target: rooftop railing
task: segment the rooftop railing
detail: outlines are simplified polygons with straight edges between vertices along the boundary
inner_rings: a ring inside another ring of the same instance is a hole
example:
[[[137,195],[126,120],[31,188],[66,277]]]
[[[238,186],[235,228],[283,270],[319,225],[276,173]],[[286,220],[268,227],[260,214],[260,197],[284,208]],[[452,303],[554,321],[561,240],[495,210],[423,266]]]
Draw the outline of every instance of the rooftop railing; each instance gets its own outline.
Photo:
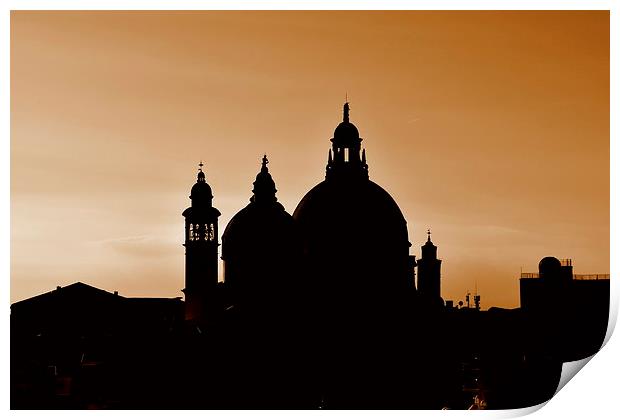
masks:
[[[573,280],[610,280],[610,274],[573,274]],[[521,273],[521,279],[539,279],[540,277],[539,273]]]
[[[573,279],[576,280],[610,280],[610,274],[575,274],[577,275],[573,275]]]

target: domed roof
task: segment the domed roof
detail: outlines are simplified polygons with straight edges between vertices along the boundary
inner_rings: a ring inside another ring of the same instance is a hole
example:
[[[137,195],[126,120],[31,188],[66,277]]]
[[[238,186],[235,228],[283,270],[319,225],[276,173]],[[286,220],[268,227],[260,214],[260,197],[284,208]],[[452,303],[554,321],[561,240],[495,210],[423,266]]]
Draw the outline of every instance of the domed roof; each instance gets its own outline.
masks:
[[[206,182],[202,182],[198,181],[200,182],[195,183],[191,189],[190,198],[196,200],[194,199],[207,198],[213,198],[212,190],[210,186]]]
[[[332,142],[336,143],[342,146],[362,142],[359,136],[359,132],[356,126],[350,122],[349,117],[350,108],[348,102],[345,102],[343,109],[343,120],[336,128],[334,132],[334,136]]]
[[[293,216],[287,213],[281,204],[276,202],[269,206],[264,206],[258,205],[251,201],[247,206],[238,211],[231,219],[225,229],[222,238],[223,241],[239,235],[236,234],[244,234],[249,231],[264,228],[266,223],[275,222],[288,219]]]
[[[350,122],[346,122],[342,121],[336,128],[334,132],[334,139],[353,139],[351,140],[359,139],[359,132],[356,126]]]
[[[276,191],[275,184],[267,168],[268,159],[264,155],[261,169],[254,183],[253,195],[249,204],[238,212],[230,221],[224,231],[222,238],[222,258],[227,258],[233,252],[242,248],[258,252],[272,241],[281,240],[283,233],[292,230],[293,221],[292,217],[277,200],[275,196]]]
[[[392,246],[396,243],[409,245],[405,218],[400,209],[392,197],[381,187],[368,179],[368,168],[364,151],[359,157],[360,141],[358,129],[349,120],[350,106],[346,101],[343,108],[343,121],[336,127],[333,140],[335,157],[333,158],[330,150],[325,180],[309,191],[300,202],[294,212],[293,217],[299,224],[309,242],[325,240],[339,241],[355,248],[367,243],[368,229],[373,229],[373,235],[379,242],[386,241]],[[340,148],[347,148],[350,152],[347,160],[341,152]]]
[[[190,197],[192,203],[192,207],[199,209],[204,209],[212,207],[212,203],[213,195],[212,190],[208,183],[206,183],[205,175],[202,169],[203,164],[204,163],[200,162],[199,167],[200,167],[199,171],[197,175],[197,182],[193,186],[191,190]]]
[[[542,278],[553,278],[558,276],[558,274],[562,268],[561,261],[554,257],[549,256],[542,258],[539,264],[539,273]]]
[[[368,298],[371,302],[380,292],[392,296],[400,296],[401,291],[412,290],[412,281],[407,223],[398,205],[389,193],[368,178],[368,168],[365,151],[361,150],[361,139],[355,126],[349,122],[349,105],[346,101],[343,110],[343,120],[336,128],[326,168],[326,178],[307,193],[299,203],[293,214],[302,243],[303,259],[305,265],[304,280],[318,299],[327,299],[335,305],[348,305],[342,300],[361,302]],[[357,298],[351,300],[351,293],[355,293]]]
[[[303,254],[309,271],[307,276],[320,295],[326,293],[337,299],[345,298],[349,292],[364,293],[368,296],[388,290],[405,290],[411,282],[408,267],[409,241],[406,221],[400,209],[389,193],[372,181],[362,179],[356,182],[341,182],[325,180],[310,190],[300,202],[293,214],[302,242]]]
[[[326,180],[320,183],[309,191],[299,203],[293,214],[293,218],[302,226],[327,225],[336,224],[347,230],[344,225],[351,225],[351,228],[362,232],[366,230],[369,223],[375,224],[376,233],[380,236],[390,236],[398,241],[409,243],[405,219],[398,205],[388,192],[375,183],[369,180],[363,180],[353,183],[347,183],[331,182]]]

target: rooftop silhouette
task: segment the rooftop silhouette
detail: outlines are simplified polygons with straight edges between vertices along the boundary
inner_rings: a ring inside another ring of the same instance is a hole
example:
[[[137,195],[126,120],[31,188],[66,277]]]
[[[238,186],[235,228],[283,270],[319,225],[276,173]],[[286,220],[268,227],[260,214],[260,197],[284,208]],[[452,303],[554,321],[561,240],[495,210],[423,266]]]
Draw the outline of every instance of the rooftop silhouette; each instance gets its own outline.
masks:
[[[571,263],[547,256],[540,261],[538,276],[520,276],[521,308],[480,310],[480,297],[476,292],[473,306],[455,305],[441,297],[441,260],[429,229],[419,258],[412,254],[407,221],[393,197],[382,187],[370,180],[367,159],[358,128],[352,123],[349,102],[344,103],[342,119],[332,136],[324,178],[303,197],[291,215],[278,200],[276,182],[265,153],[252,186],[250,201],[231,218],[219,242],[219,210],[201,160],[190,194],[190,206],[182,212],[185,256],[185,298],[129,298],[77,283],[11,305],[11,408],[160,408],[425,409],[458,408],[517,408],[541,403],[554,395],[563,362],[589,356],[600,348],[606,330],[609,305],[609,277],[584,281],[574,277]],[[218,283],[218,258],[224,262],[224,283]]]

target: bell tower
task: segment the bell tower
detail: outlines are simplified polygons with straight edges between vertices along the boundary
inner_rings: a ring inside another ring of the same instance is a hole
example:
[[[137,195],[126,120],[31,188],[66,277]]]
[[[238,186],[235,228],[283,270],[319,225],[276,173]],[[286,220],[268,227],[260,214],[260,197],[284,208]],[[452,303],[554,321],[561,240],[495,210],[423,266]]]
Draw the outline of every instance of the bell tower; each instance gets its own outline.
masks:
[[[432,303],[441,302],[440,276],[441,266],[441,260],[437,258],[437,248],[431,240],[430,228],[427,232],[428,236],[427,242],[421,247],[422,251],[422,258],[417,260],[418,276],[418,291],[421,297]]]
[[[184,243],[185,251],[185,287],[183,291],[185,295],[185,320],[197,323],[203,323],[207,321],[210,310],[214,307],[218,280],[218,218],[221,214],[212,204],[213,196],[211,188],[206,182],[204,173],[202,169],[204,163],[200,162],[197,177],[197,181],[191,189],[191,206],[182,213],[185,219],[185,239]]]

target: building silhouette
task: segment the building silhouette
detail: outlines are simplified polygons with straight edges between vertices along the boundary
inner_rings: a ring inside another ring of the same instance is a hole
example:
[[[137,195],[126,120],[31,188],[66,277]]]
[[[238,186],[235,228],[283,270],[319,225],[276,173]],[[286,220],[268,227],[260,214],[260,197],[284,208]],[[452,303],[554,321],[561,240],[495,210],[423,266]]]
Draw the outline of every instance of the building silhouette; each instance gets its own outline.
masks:
[[[174,360],[182,355],[174,349],[179,342],[178,331],[182,330],[184,319],[184,302],[179,298],[128,298],[78,282],[16,303],[11,305],[10,343],[11,361],[11,408],[22,409],[73,408],[122,408],[140,405],[157,406],[153,401],[160,397],[162,377],[168,376],[166,369],[174,369]]]
[[[572,259],[560,260],[554,257],[545,257],[540,261],[538,273],[521,273],[520,284],[521,307],[533,336],[537,338],[537,350],[543,350],[549,354],[560,355],[564,361],[580,360],[593,354],[600,348],[601,342],[606,333],[608,323],[610,279],[609,274],[573,274]]]
[[[441,299],[441,262],[429,231],[419,259],[410,253],[407,222],[391,194],[370,179],[368,162],[357,127],[350,120],[350,106],[345,102],[342,121],[336,126],[329,150],[325,178],[302,198],[292,215],[278,202],[276,184],[264,155],[248,203],[231,218],[222,235],[223,282],[218,283],[219,212],[213,205],[214,196],[201,164],[190,194],[191,206],[184,211],[185,299],[128,298],[78,283],[11,305],[11,408],[147,408],[244,409],[251,408],[326,409],[517,408],[541,403],[554,395],[563,362],[589,356],[600,348],[606,329],[609,304],[609,276],[580,276],[572,274],[572,263],[547,257],[540,262],[538,274],[521,274],[521,308],[481,310],[479,294],[465,306]]]

